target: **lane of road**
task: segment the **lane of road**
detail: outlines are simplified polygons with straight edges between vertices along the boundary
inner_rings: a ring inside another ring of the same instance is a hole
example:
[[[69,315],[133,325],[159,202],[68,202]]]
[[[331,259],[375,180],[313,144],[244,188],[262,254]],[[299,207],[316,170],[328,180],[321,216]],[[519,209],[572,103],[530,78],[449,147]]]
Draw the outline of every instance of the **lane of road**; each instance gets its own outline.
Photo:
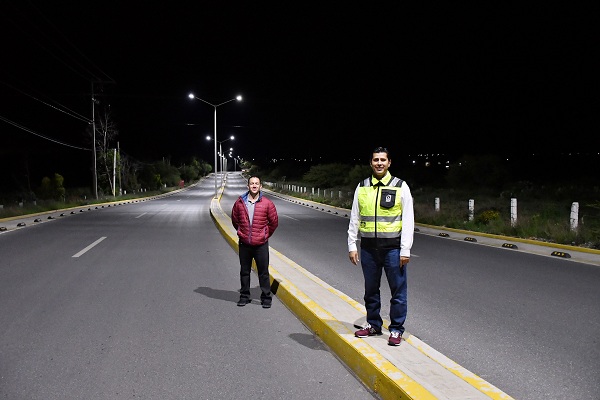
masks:
[[[423,228],[417,234],[410,271],[408,331],[517,399],[558,398],[594,399],[600,388],[597,372],[600,368],[600,358],[597,338],[600,330],[598,254],[586,254],[587,260],[562,259],[543,254],[528,254],[523,250],[529,245],[518,243],[519,251],[502,248],[495,243],[485,244],[482,237],[475,243],[441,237],[435,231]],[[345,241],[347,218],[271,195],[281,215],[280,227],[270,245],[361,304],[362,274],[348,262]],[[233,201],[245,188],[245,180],[230,173],[221,203],[227,213]],[[385,281],[382,286],[383,296],[387,296]]]
[[[600,330],[600,254],[594,252],[575,255],[569,259],[552,256],[548,248],[539,245],[536,254],[523,250],[535,243],[519,243],[518,251],[487,243],[482,236],[478,242],[452,240],[423,230],[416,235],[409,272],[409,316],[407,320],[407,331],[469,370],[517,399],[560,399],[564,398],[595,399],[600,391],[600,383],[597,372],[600,368],[600,351],[597,341]],[[275,193],[270,193],[280,213],[279,233],[271,239],[271,246],[332,286],[362,304],[362,276],[359,268],[353,267],[347,259],[346,234],[348,220],[343,212],[336,213],[283,199]],[[245,180],[230,173],[221,202],[223,210],[228,213],[234,200],[245,188]],[[381,294],[390,298],[384,281]]]
[[[5,231],[0,238],[0,398],[38,400],[143,398],[151,399],[320,398],[343,400],[377,398],[275,297],[272,309],[265,310],[257,302],[238,308],[239,263],[236,255],[215,228],[209,209],[214,190],[211,179],[188,190],[152,200],[83,211]],[[259,286],[254,278],[251,291],[257,296]]]

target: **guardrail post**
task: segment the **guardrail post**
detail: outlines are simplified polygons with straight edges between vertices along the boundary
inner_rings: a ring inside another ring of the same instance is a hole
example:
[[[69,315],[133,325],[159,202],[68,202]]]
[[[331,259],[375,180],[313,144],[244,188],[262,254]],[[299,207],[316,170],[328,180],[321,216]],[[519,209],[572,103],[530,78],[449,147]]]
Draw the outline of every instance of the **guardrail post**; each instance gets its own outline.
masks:
[[[469,199],[469,203],[468,201],[469,207],[468,205],[469,209],[468,216],[469,221],[472,221],[474,218],[474,199]]]
[[[517,199],[515,198],[511,198],[511,202],[510,209],[511,212],[510,217],[511,226],[514,227],[517,223]]]
[[[435,211],[438,212],[440,211],[440,201],[439,197],[436,197],[435,200]]]
[[[579,203],[577,202],[573,202],[571,206],[570,219],[570,223],[571,231],[576,231],[578,227],[578,215]]]

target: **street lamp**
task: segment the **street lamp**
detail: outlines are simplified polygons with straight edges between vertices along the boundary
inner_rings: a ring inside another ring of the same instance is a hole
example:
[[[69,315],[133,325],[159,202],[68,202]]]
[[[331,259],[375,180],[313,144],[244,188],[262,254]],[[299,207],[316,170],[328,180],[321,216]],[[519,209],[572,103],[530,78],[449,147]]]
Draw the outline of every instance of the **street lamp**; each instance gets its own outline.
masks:
[[[224,140],[217,140],[217,141],[219,144],[219,155],[221,159],[221,162],[218,164],[221,164],[221,172],[222,172],[228,168],[224,167],[223,166],[223,160],[222,160],[224,156],[223,151],[222,144],[229,140],[234,140],[235,138],[235,136],[231,135],[231,136]],[[213,140],[210,136],[206,136],[206,140]]]
[[[235,100],[239,101],[243,100],[241,94],[234,98],[218,104],[213,104],[207,101],[196,96],[192,92],[187,96],[191,99],[199,100],[207,104],[208,104],[214,108],[214,166],[215,172],[214,170],[215,176],[214,182],[215,190],[215,199],[218,193],[217,182],[217,107],[225,104]]]
[[[223,154],[223,166],[222,171],[227,172],[228,165],[228,161],[227,159],[228,157],[232,157],[232,154],[233,148],[229,148],[229,153],[227,154]]]
[[[222,141],[217,141],[219,144],[219,149],[218,154],[221,160],[220,165],[220,171],[222,172],[226,171],[226,165],[224,168],[224,163],[223,161],[225,157],[222,150],[222,143],[223,143],[229,140],[234,140],[235,138],[232,134],[230,137]],[[213,140],[210,136],[207,136],[206,139],[208,141]]]
[[[237,165],[239,162],[240,157],[238,156],[234,156],[236,157],[232,157],[234,161],[234,171],[237,171]]]

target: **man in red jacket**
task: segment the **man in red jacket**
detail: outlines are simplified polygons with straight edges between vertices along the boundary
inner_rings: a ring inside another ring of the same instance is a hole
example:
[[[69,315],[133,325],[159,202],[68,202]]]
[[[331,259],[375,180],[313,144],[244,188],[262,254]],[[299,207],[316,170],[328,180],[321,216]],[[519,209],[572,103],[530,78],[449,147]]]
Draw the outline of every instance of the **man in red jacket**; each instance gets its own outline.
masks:
[[[250,276],[253,259],[256,264],[261,294],[261,303],[263,308],[271,308],[272,294],[270,288],[269,259],[269,245],[268,241],[278,226],[278,216],[276,208],[272,201],[264,196],[261,191],[262,186],[259,177],[251,176],[248,180],[248,191],[240,196],[233,205],[231,215],[233,227],[236,229],[239,241],[240,279],[241,283],[240,298],[237,305],[244,306],[251,302],[250,291]]]

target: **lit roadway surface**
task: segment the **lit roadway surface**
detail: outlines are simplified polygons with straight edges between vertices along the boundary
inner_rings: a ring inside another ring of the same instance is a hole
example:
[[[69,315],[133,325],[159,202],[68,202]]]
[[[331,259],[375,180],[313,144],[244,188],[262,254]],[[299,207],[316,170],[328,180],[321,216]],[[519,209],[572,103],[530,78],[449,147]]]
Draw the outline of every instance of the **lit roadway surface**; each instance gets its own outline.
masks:
[[[272,309],[263,310],[257,301],[245,307],[236,307],[239,273],[237,255],[218,232],[208,213],[215,184],[211,176],[195,187],[164,198],[92,211],[0,234],[0,399],[111,399],[132,398],[157,399],[227,399],[243,397],[354,399],[375,398],[275,296]],[[515,399],[598,399],[600,388],[600,266],[416,233],[409,267],[409,311],[406,330]],[[334,215],[271,196],[277,207],[281,223],[269,245],[362,305],[363,280],[360,268],[348,262],[346,241],[348,217]],[[230,173],[220,205],[229,216],[235,198],[247,189],[245,179]],[[383,316],[387,320],[389,294],[385,277],[382,282]],[[256,274],[252,275],[253,298],[259,297]]]
[[[257,300],[244,307],[237,307],[239,283],[239,264],[237,255],[216,229],[209,212],[215,182],[208,178],[196,187],[165,198],[84,212],[0,233],[0,398],[12,400],[129,399],[181,400],[186,399],[315,399],[362,400],[376,397],[284,306],[275,299],[272,309],[263,309]],[[252,292],[255,299],[259,296],[257,278],[253,275]]]
[[[409,307],[406,330],[454,361],[516,399],[528,400],[557,399],[598,400],[600,395],[600,267],[551,256],[543,256],[416,233],[408,270]],[[350,263],[347,253],[348,217],[324,212],[271,196],[278,210],[280,224],[269,245],[340,291],[363,304],[363,279],[360,267]],[[230,174],[220,205],[229,216],[235,197],[246,189],[246,181]],[[382,280],[383,318],[389,320],[389,290],[384,276]]]

